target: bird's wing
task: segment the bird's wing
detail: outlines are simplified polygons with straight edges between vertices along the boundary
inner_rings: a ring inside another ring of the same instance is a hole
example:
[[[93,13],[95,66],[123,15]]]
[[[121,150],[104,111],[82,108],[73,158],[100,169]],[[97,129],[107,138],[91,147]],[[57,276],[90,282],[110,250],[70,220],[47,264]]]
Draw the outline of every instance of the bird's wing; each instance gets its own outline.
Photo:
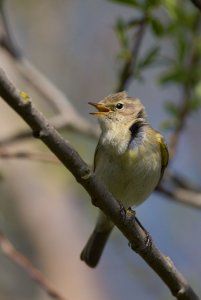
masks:
[[[169,154],[167,146],[164,139],[160,133],[157,133],[156,137],[158,142],[160,146],[161,156],[161,174],[159,182],[162,178],[164,173],[164,171],[168,164],[169,158]]]

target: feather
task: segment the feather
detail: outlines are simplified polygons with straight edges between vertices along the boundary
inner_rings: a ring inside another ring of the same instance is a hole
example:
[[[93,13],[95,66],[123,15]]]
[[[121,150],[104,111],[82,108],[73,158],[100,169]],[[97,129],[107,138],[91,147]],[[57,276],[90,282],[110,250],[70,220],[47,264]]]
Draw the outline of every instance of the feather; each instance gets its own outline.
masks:
[[[159,183],[162,178],[164,173],[164,171],[168,164],[169,158],[169,154],[168,149],[163,137],[162,136],[158,131],[156,134],[156,138],[160,146],[161,156],[161,176],[159,181]]]

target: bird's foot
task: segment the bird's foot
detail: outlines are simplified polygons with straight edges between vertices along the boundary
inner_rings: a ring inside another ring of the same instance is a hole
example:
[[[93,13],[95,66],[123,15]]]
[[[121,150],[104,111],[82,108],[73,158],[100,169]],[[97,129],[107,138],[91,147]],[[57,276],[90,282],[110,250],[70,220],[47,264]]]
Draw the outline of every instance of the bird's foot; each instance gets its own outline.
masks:
[[[152,244],[152,239],[149,232],[147,231],[138,219],[136,216],[135,219],[136,222],[140,227],[143,231],[145,235],[145,246],[146,250],[147,248],[151,248]]]
[[[151,248],[152,244],[152,239],[149,233],[144,227],[141,223],[136,216],[136,212],[129,207],[126,212],[126,213],[129,218],[131,222],[133,222],[137,223],[144,233],[145,235],[144,245],[142,246],[136,247],[136,245],[131,245],[133,244],[129,243],[129,246],[134,250],[138,252],[146,251]]]
[[[120,215],[125,221],[126,215],[126,211],[125,207],[120,203],[122,202],[119,202],[120,208]]]

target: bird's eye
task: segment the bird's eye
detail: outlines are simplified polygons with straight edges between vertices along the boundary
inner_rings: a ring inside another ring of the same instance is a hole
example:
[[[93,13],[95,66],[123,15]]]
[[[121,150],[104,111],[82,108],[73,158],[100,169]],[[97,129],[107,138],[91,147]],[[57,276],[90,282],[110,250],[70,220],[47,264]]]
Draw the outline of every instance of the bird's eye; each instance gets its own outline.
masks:
[[[121,109],[125,106],[121,103],[117,103],[116,106],[117,109]]]

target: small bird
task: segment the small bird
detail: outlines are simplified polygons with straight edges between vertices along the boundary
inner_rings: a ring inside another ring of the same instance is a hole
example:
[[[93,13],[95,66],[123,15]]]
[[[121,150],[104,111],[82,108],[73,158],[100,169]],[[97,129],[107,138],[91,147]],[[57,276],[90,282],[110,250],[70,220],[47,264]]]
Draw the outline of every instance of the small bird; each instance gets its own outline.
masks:
[[[94,157],[94,171],[97,177],[101,180],[116,199],[126,208],[133,206],[135,207],[145,201],[161,180],[165,169],[168,163],[168,150],[162,135],[157,131],[152,128],[148,122],[144,107],[138,98],[131,98],[125,91],[109,95],[98,103],[88,102],[98,110],[90,114],[97,116],[101,127],[101,133]],[[95,228],[81,254],[80,257],[90,267],[95,267],[98,263],[108,238],[114,226],[111,220],[100,210]]]

